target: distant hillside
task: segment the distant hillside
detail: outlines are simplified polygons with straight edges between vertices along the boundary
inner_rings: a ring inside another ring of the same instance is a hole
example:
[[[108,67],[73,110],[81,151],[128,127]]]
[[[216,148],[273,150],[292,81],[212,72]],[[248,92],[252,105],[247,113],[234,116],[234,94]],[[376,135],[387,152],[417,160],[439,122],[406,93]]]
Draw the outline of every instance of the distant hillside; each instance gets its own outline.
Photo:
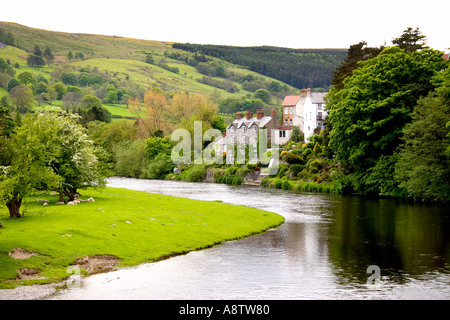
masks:
[[[241,47],[217,45],[211,45],[187,44],[174,43],[173,48],[181,49],[189,52],[198,53],[214,57],[242,66],[246,67],[253,71],[279,80],[299,89],[307,87],[328,89],[331,85],[332,71],[338,67],[341,62],[345,60],[347,53],[347,49],[295,49],[265,46],[257,47]]]
[[[210,96],[216,101],[221,98],[250,98],[257,89],[266,89],[271,91],[272,103],[277,105],[281,102],[284,95],[296,93],[297,89],[273,78],[252,71],[221,59],[188,53],[172,47],[172,42],[154,41],[101,35],[66,33],[33,28],[10,22],[0,22],[0,30],[14,35],[14,46],[22,50],[22,54],[13,55],[13,49],[3,50],[0,55],[22,65],[26,63],[24,59],[31,53],[36,45],[43,49],[49,46],[55,58],[47,71],[49,74],[62,68],[66,71],[75,72],[87,67],[95,67],[102,71],[106,71],[113,75],[119,80],[126,78],[145,89],[158,84],[163,91],[175,91],[179,90],[204,94]],[[82,59],[67,60],[68,51],[75,53],[80,52],[84,55]],[[221,69],[221,73],[211,72],[202,67],[209,69]]]

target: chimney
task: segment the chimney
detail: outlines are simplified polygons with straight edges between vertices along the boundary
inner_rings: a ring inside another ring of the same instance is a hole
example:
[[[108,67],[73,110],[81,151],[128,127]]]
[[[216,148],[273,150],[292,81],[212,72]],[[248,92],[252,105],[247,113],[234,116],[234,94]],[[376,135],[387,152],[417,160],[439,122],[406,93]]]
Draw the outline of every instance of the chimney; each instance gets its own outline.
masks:
[[[251,110],[247,110],[246,115],[246,119],[248,120],[253,117],[253,112]]]
[[[239,110],[236,114],[236,119],[238,120],[242,118],[242,112],[240,111]]]
[[[307,95],[307,89],[305,88],[304,87],[301,91],[301,96],[304,97]]]
[[[226,131],[225,131],[222,133],[224,138],[225,136],[226,138]]]
[[[307,91],[307,96],[310,96],[311,94],[311,89],[309,85]]]
[[[264,116],[264,115],[261,109],[257,109],[257,118],[258,120]]]
[[[271,113],[271,117],[274,118],[276,118],[276,113],[275,109],[272,109]]]

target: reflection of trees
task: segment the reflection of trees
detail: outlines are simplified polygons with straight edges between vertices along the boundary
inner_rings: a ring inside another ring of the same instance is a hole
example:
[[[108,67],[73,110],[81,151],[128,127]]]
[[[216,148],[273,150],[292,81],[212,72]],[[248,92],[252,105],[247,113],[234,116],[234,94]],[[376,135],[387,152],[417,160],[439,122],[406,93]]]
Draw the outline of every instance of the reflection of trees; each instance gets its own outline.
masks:
[[[388,276],[391,280],[404,281],[404,275],[418,275],[445,267],[446,258],[448,258],[450,239],[448,218],[443,207],[420,205],[415,205],[388,199],[373,200],[360,197],[342,197],[342,201],[336,201],[334,209],[334,222],[330,225],[329,236],[329,248],[330,260],[342,278],[348,281],[353,279],[364,284],[368,276],[365,271],[369,265],[376,265],[380,267],[382,277]]]

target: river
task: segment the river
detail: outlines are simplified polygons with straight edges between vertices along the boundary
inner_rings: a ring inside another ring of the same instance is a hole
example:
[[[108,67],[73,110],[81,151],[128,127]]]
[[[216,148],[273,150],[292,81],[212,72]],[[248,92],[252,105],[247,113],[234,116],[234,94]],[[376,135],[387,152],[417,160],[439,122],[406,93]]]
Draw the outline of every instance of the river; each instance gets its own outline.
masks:
[[[285,224],[259,235],[225,243],[209,249],[192,252],[162,261],[83,278],[80,284],[69,289],[61,289],[48,299],[168,299],[172,300],[181,299],[207,300],[216,299],[260,300],[321,299],[433,299],[450,299],[450,220],[448,207],[412,204],[390,199],[366,199],[361,197],[314,193],[299,193],[283,190],[267,189],[254,186],[233,186],[210,183],[192,183],[177,181],[161,181],[124,178],[113,178],[109,180],[109,186],[210,201],[215,200],[254,207],[278,213],[285,217]]]

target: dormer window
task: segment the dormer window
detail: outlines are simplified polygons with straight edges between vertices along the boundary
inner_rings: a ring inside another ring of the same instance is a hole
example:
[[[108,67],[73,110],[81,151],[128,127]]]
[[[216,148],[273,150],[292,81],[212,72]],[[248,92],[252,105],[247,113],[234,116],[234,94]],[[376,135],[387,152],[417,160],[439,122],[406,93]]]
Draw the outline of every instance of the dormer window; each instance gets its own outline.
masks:
[[[230,132],[233,133],[235,132],[235,127],[233,126],[230,127]]]
[[[245,125],[243,126],[242,127],[242,132],[246,132],[246,128],[247,129]]]

